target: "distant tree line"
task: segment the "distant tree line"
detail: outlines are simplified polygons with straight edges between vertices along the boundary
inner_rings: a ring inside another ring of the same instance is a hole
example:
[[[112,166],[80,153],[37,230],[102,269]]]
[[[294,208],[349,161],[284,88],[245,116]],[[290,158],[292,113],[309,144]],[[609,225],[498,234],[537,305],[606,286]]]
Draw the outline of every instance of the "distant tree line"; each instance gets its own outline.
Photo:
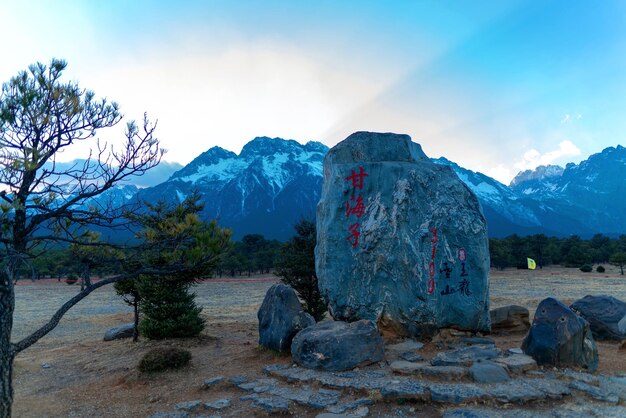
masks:
[[[229,251],[225,254],[221,263],[217,266],[216,275],[220,277],[225,276],[233,277],[237,276],[269,273],[273,271],[283,245],[280,241],[274,240],[267,240],[263,235],[257,234],[250,234],[242,237],[241,241],[235,242]]]
[[[505,238],[489,238],[491,267],[502,269],[511,267],[526,268],[528,258],[535,259],[538,268],[548,265],[562,265],[568,267],[580,267],[586,264],[612,264],[622,267],[626,267],[626,235],[622,235],[617,238],[611,238],[602,234],[596,234],[591,239],[585,240],[576,235],[565,238],[549,237],[542,234],[519,236],[515,234]],[[286,244],[276,240],[269,240],[259,234],[249,234],[233,244],[215,270],[215,277],[225,277],[249,276],[256,274],[266,274],[276,271]],[[18,279],[55,279],[60,281],[69,276],[82,278],[88,267],[92,277],[104,277],[120,273],[122,268],[121,264],[109,261],[88,266],[85,259],[74,248],[61,246],[40,251],[38,256],[18,270]]]
[[[527,257],[535,260],[538,268],[554,264],[569,267],[580,267],[586,264],[595,264],[610,263],[622,267],[626,261],[626,235],[621,235],[617,238],[611,238],[601,234],[594,235],[591,239],[585,240],[576,235],[565,238],[549,237],[543,234],[539,234],[522,237],[515,234],[505,238],[490,238],[489,242],[492,267],[503,269],[508,267],[527,268]]]

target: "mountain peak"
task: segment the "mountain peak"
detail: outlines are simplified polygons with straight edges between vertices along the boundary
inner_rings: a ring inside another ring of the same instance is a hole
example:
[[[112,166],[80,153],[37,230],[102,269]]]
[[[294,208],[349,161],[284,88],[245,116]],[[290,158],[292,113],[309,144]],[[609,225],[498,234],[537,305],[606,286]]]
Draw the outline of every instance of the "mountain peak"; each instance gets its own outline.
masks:
[[[526,170],[517,174],[510,184],[511,187],[518,186],[522,183],[530,181],[542,181],[552,179],[557,179],[563,175],[564,169],[557,165],[547,165],[543,166],[539,166],[533,170]]]
[[[277,137],[273,138],[263,136],[261,137],[256,137],[244,146],[239,156],[245,158],[257,156],[266,156],[278,153],[288,153],[304,147],[295,140],[286,140]]]

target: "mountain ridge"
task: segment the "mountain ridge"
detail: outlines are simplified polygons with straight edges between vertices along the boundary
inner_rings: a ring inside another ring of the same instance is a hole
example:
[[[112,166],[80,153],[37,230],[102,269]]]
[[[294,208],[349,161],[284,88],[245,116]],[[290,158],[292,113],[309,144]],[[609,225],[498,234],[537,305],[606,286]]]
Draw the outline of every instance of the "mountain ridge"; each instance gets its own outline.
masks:
[[[323,143],[312,141],[302,144],[296,141],[260,136],[247,143],[238,154],[219,147],[212,147],[172,174],[167,181],[154,186],[139,189],[133,198],[146,201],[165,200],[175,204],[197,189],[204,195],[205,207],[203,215],[206,219],[217,218],[222,226],[233,228],[236,239],[250,233],[259,233],[271,238],[286,240],[293,234],[293,225],[302,218],[312,218],[321,193],[323,159],[328,149]],[[516,233],[522,235],[544,233],[548,235],[565,236],[574,234],[585,236],[601,233],[612,236],[626,233],[622,219],[626,211],[626,147],[618,146],[606,148],[578,164],[571,163],[564,166],[543,166],[520,172],[508,186],[482,173],[469,170],[443,157],[431,158],[434,163],[450,166],[464,183],[477,195],[487,219],[490,237],[503,237]]]

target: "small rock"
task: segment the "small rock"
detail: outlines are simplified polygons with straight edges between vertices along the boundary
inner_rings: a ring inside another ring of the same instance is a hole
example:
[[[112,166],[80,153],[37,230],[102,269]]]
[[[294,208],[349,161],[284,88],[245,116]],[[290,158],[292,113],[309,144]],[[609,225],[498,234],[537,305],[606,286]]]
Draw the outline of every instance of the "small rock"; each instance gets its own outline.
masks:
[[[529,311],[524,307],[516,305],[510,305],[491,310],[490,312],[492,332],[502,331],[509,332],[525,332],[530,328],[529,315]]]
[[[253,406],[262,408],[266,411],[270,413],[284,413],[288,412],[289,408],[289,401],[285,399],[277,397],[267,397],[269,398],[262,397],[258,397],[253,401]]]
[[[537,368],[537,362],[531,357],[527,355],[523,354],[515,354],[503,357],[499,357],[494,360],[495,362],[505,366],[513,373],[520,373],[535,369]]]
[[[587,394],[593,398],[601,401],[616,404],[619,402],[619,398],[617,395],[610,393],[605,390],[595,386],[593,386],[583,382],[574,380],[575,381],[570,382],[570,388],[581,391]]]
[[[513,347],[514,348],[510,348],[506,351],[511,354],[524,354],[521,348]]]
[[[479,360],[487,360],[495,358],[501,354],[501,350],[494,347],[490,348],[486,348],[470,346],[470,347],[449,351],[439,353],[432,359],[431,364],[435,366],[469,366],[473,363]]]
[[[190,401],[177,404],[175,406],[176,409],[186,411],[193,411],[199,408],[201,404],[201,401],[197,400],[193,401]]]
[[[386,350],[397,351],[402,351],[419,350],[423,348],[424,344],[420,342],[410,339],[403,341],[403,342],[386,346]]]
[[[482,337],[475,336],[471,337],[462,337],[458,339],[458,342],[462,344],[469,345],[482,345],[491,346],[489,345],[495,346],[496,342],[492,339],[487,337]]]
[[[374,322],[369,320],[360,320],[350,323],[339,321],[324,321],[304,329],[295,336],[292,343],[291,351],[293,360],[304,367],[332,371],[348,370],[363,364],[369,364],[383,360],[384,356],[383,345],[383,340]]]
[[[600,388],[604,389],[606,392],[616,394],[622,401],[626,401],[626,376],[603,376],[599,378]]]
[[[614,297],[606,295],[588,295],[574,302],[570,307],[588,321],[595,340],[615,340],[619,341],[626,338],[626,333],[619,330],[620,323],[626,316],[626,303]]]
[[[326,412],[327,411],[334,414],[342,414],[348,411],[359,408],[359,407],[373,405],[374,403],[372,399],[366,398],[360,398],[353,402],[336,405],[330,406],[326,408]]]
[[[476,362],[470,367],[469,372],[473,380],[478,383],[498,383],[510,380],[510,378],[505,368],[498,364],[490,362]]]
[[[47,363],[45,363],[40,366],[44,369],[48,369],[52,367]]]
[[[281,352],[289,351],[291,346],[292,340],[297,333],[307,327],[315,324],[314,318],[309,314],[305,312],[299,300],[295,291],[290,286],[280,283],[276,283],[267,292],[257,315],[259,323],[259,345]]]
[[[409,352],[404,352],[400,354],[400,357],[404,360],[411,362],[423,361],[424,360],[422,356],[414,352],[408,351]]]
[[[134,323],[127,323],[107,330],[104,336],[104,341],[110,341],[118,339],[129,338],[133,336],[134,328]]]
[[[485,390],[473,384],[430,384],[429,387],[431,394],[431,399],[436,402],[460,404],[466,402],[483,398],[486,396]]]
[[[319,389],[318,393],[312,395],[309,399],[306,404],[311,407],[318,409],[325,408],[338,402],[341,396],[341,392],[340,391],[324,389]]]
[[[545,298],[537,307],[532,326],[522,344],[522,350],[536,360],[539,365],[560,366],[571,365],[586,368],[592,371],[598,368],[598,351],[590,330],[588,322],[559,301],[553,298]]]
[[[468,369],[464,367],[452,366],[433,366],[427,363],[414,363],[401,360],[391,362],[390,367],[392,371],[403,374],[418,374],[435,377],[444,377],[450,379],[457,378],[461,378],[467,375]]]
[[[221,399],[216,401],[208,403],[204,403],[205,410],[206,409],[216,409],[218,410],[226,408],[230,406],[232,402],[228,399]]]
[[[189,416],[190,415],[185,412],[179,411],[175,412],[157,412],[149,416],[151,417],[148,418],[188,418]]]
[[[236,385],[242,384],[248,381],[247,377],[244,375],[236,375],[236,376],[229,378],[229,382]]]
[[[222,376],[219,376],[211,378],[205,380],[203,384],[203,388],[208,389],[217,385],[224,381],[225,378]]]
[[[563,371],[562,375],[569,378],[591,384],[597,384],[599,379],[595,376],[589,373],[575,371],[568,368]]]

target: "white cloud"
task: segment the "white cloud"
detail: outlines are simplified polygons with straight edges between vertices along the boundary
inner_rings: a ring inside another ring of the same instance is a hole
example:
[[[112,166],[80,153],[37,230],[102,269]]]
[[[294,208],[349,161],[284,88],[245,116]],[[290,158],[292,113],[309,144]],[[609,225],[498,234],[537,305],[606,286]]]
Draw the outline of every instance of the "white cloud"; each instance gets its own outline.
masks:
[[[531,149],[524,153],[524,155],[522,159],[514,163],[514,167],[520,171],[534,169],[539,166],[544,165],[554,164],[563,158],[577,156],[581,154],[581,151],[575,144],[568,140],[565,140],[561,142],[560,141],[558,149],[546,152],[542,154],[535,149]]]

